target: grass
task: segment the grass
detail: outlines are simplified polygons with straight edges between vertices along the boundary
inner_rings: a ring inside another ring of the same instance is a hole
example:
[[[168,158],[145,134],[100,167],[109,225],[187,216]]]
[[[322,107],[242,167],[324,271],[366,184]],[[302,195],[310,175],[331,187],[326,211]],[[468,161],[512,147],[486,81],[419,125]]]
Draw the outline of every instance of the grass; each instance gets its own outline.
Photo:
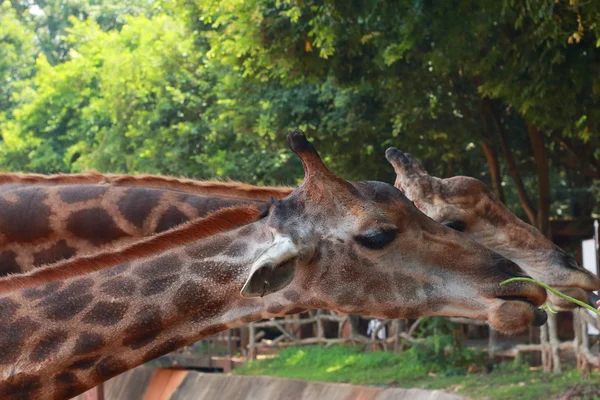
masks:
[[[338,346],[327,348],[315,346],[283,349],[276,357],[247,363],[243,368],[235,370],[235,374],[263,375],[321,381],[383,386],[414,387],[429,389],[439,389],[457,393],[473,398],[512,399],[550,399],[555,395],[576,388],[589,391],[585,396],[571,398],[590,399],[599,399],[597,390],[600,386],[600,374],[592,372],[589,378],[584,378],[579,370],[570,370],[559,375],[549,374],[533,370],[522,364],[502,364],[491,373],[467,373],[467,366],[459,367],[452,365],[443,368],[439,360],[423,361],[419,353],[410,350],[400,354],[388,352],[372,352],[366,353],[357,348],[345,346]]]

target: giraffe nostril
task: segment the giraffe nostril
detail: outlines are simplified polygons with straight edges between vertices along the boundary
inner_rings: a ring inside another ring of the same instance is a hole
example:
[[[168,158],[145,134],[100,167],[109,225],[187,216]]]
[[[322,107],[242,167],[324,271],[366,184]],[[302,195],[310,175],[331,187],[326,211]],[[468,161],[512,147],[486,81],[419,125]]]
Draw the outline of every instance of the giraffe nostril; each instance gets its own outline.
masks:
[[[558,261],[558,264],[563,267],[572,271],[583,271],[584,269],[576,263],[574,259],[570,256],[563,250],[559,248],[556,254],[556,257]]]

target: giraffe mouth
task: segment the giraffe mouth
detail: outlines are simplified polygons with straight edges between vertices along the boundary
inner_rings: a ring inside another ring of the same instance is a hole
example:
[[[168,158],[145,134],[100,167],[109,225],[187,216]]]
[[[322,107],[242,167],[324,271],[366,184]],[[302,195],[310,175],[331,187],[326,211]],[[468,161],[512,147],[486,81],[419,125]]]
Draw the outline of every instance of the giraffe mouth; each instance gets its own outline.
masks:
[[[526,304],[533,310],[534,317],[531,323],[534,327],[539,327],[543,325],[547,322],[548,315],[545,311],[540,309],[533,303],[531,299],[523,296],[498,296],[499,299],[509,302],[521,302]]]
[[[507,301],[523,301],[535,307],[538,307],[544,304],[547,298],[547,293],[545,289],[535,284],[528,282],[512,282],[502,286],[496,286],[494,289],[494,297]]]
[[[545,324],[547,320],[547,314],[538,308],[546,301],[547,291],[539,286],[529,282],[515,282],[502,286],[496,287],[495,298],[503,302],[501,315],[507,318],[511,318],[519,312],[529,314],[526,325],[541,326]],[[520,325],[523,329],[526,326]],[[526,323],[523,319],[521,323]],[[518,328],[517,325],[512,328]]]

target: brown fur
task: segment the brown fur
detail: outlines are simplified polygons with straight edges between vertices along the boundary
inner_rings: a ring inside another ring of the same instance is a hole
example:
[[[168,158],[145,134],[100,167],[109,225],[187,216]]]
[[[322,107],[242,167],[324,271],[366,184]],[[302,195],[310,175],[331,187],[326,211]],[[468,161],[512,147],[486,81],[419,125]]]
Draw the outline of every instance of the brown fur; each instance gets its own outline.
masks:
[[[587,291],[600,289],[600,278],[585,270],[534,227],[521,220],[515,215],[480,181],[472,177],[458,176],[442,179],[429,175],[418,160],[411,155],[390,147],[386,152],[386,157],[393,166],[397,175],[395,185],[425,214],[437,222],[460,226],[462,231],[469,235],[475,240],[501,255],[522,266],[528,274],[546,284],[555,287],[577,287]],[[580,289],[578,297],[587,298]]]
[[[0,185],[9,184],[29,185],[34,184],[54,185],[67,184],[105,184],[121,186],[129,186],[152,187],[184,191],[188,193],[221,195],[267,201],[272,198],[281,199],[290,194],[294,188],[288,187],[271,187],[255,186],[244,183],[232,181],[227,182],[213,181],[202,181],[184,178],[177,178],[155,175],[139,175],[135,176],[120,174],[103,174],[95,172],[78,174],[65,174],[49,175],[14,173],[0,173]]]
[[[248,206],[241,206],[222,209],[217,211],[204,218],[196,220],[115,251],[106,251],[59,262],[42,269],[35,270],[27,274],[9,276],[0,280],[0,294],[12,291],[31,287],[86,274],[134,260],[145,258],[149,254],[158,253],[257,221],[261,215],[261,210]]]

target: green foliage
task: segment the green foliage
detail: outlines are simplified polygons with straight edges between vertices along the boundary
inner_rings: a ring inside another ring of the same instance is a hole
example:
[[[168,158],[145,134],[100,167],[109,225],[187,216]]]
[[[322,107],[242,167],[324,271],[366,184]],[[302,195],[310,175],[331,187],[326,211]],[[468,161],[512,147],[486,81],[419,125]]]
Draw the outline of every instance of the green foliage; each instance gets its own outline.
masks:
[[[276,357],[249,363],[235,372],[240,374],[267,375],[323,381],[344,382],[359,384],[382,384],[392,381],[400,381],[427,376],[427,367],[417,363],[412,354],[400,355],[389,352],[381,352],[363,353],[359,349],[345,346],[333,346],[327,349],[309,346],[297,348],[287,348],[278,353]]]
[[[73,171],[88,167],[104,170],[161,172],[175,174],[195,166],[193,158],[198,154],[202,138],[197,135],[198,124],[206,107],[204,94],[212,87],[198,63],[198,55],[184,26],[166,14],[150,19],[144,17],[130,18],[122,30],[105,32],[92,20],[81,22],[74,20],[67,39],[71,44],[70,59],[56,66],[49,64],[44,56],[39,57],[36,65],[38,72],[34,78],[24,106],[16,110],[14,123],[8,126],[6,135],[27,140],[29,147],[25,151],[29,160],[24,169],[44,172]]]
[[[461,325],[450,322],[447,318],[441,317],[424,317],[416,331],[416,337],[420,338],[424,341],[413,344],[407,352],[419,364],[428,366],[428,370],[438,373],[442,376],[457,375],[464,375],[470,366],[484,366],[486,358],[484,353],[474,348],[464,347],[460,338]]]
[[[554,216],[588,216],[598,198],[589,188],[600,172],[600,136],[597,127],[600,86],[597,70],[599,7],[598,2],[532,0],[528,2],[463,0],[452,4],[386,0],[338,2],[331,1],[253,0],[134,1],[38,0],[4,2],[0,16],[0,83],[0,103],[0,169],[51,173],[95,169],[118,172],[149,172],[205,178],[231,178],[257,183],[298,183],[302,176],[301,165],[285,146],[284,136],[289,129],[300,127],[312,137],[331,169],[349,179],[394,181],[393,171],[383,157],[385,148],[394,145],[419,157],[431,173],[439,176],[472,175],[490,184],[489,168],[481,150],[481,142],[499,143],[482,118],[482,100],[492,98],[499,123],[506,131],[527,191],[537,193],[537,175],[525,126],[532,123],[542,130],[550,159]],[[514,210],[521,209],[511,179],[504,178],[507,204]]]
[[[365,353],[355,348],[343,346],[322,347],[309,346],[284,349],[274,357],[248,363],[240,369],[234,370],[236,374],[272,376],[332,382],[343,382],[372,385],[390,385],[404,387],[418,387],[428,389],[440,389],[465,395],[471,398],[491,398],[501,400],[549,398],[554,395],[565,392],[575,387],[597,393],[600,377],[597,372],[592,372],[589,378],[584,378],[580,370],[568,370],[559,375],[547,374],[521,363],[508,363],[498,365],[492,373],[466,373],[466,370],[450,366],[443,369],[434,362],[430,362],[426,357],[416,358],[420,351],[412,349],[401,354],[386,352],[375,352]]]
[[[12,108],[17,104],[13,95],[23,87],[23,81],[30,77],[32,73],[33,60],[35,56],[34,39],[32,32],[29,31],[26,25],[19,20],[17,13],[11,6],[10,2],[6,1],[0,4],[0,122],[4,119],[8,119],[12,117]]]
[[[431,372],[441,376],[465,375],[469,367],[481,367],[486,359],[480,351],[473,349],[464,349],[448,335],[438,337],[431,336],[421,343],[400,354],[379,351],[366,353],[355,347],[335,346],[325,349],[318,347],[301,347],[284,349],[275,357],[247,364],[237,373],[248,374],[264,374],[322,381],[347,382],[359,384],[376,384],[426,378]]]

